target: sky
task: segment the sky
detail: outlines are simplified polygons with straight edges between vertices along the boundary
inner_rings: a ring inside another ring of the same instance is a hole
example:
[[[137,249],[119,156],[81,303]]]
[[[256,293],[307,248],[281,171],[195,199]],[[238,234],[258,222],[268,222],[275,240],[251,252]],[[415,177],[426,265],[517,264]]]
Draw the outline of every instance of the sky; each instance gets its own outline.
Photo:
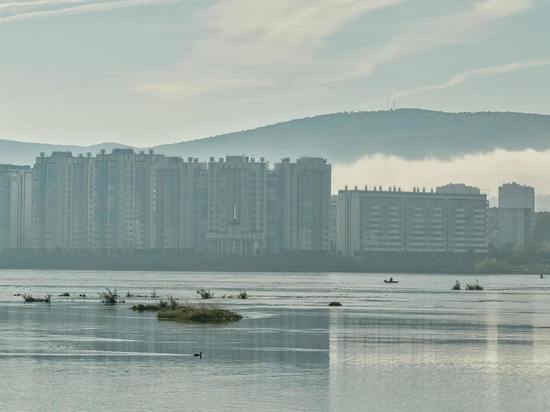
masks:
[[[0,0],[0,138],[51,143],[90,144],[111,141],[139,146],[175,142],[254,127],[290,119],[331,112],[384,109],[395,103],[396,107],[418,107],[447,111],[518,111],[550,114],[550,0],[155,0]]]

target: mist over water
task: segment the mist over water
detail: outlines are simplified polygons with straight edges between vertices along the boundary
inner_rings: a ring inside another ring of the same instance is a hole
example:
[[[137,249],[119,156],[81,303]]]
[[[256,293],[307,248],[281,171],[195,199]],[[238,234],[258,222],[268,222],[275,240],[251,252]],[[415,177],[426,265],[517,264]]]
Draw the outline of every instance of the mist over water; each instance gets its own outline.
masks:
[[[361,189],[367,184],[371,189],[373,185],[382,186],[385,191],[388,186],[395,186],[407,190],[417,187],[429,189],[452,182],[457,183],[463,183],[478,187],[490,196],[496,196],[498,192],[498,186],[505,182],[516,182],[536,187],[538,194],[550,194],[550,151],[537,151],[531,149],[519,151],[496,150],[492,152],[468,155],[447,160],[429,158],[425,160],[408,160],[395,156],[373,155],[366,156],[356,162],[349,164],[335,164],[333,168],[332,185],[333,194],[346,185],[351,188],[356,185]]]

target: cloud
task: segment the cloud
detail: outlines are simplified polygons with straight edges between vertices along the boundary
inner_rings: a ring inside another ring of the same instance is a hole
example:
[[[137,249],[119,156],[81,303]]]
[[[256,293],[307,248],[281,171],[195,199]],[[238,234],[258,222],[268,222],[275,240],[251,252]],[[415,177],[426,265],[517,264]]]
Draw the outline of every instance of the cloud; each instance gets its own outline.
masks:
[[[369,75],[382,65],[401,58],[425,52],[435,48],[477,40],[491,24],[516,15],[534,7],[535,0],[475,0],[460,3],[461,11],[437,15],[402,25],[398,32],[381,41],[379,46],[362,48],[340,55],[324,54],[328,38],[344,29],[351,21],[374,11],[400,6],[418,0],[282,0],[265,2],[254,0],[219,0],[203,12],[205,34],[186,55],[173,72],[152,74],[135,80],[134,91],[153,94],[159,97],[195,97],[209,94],[260,88],[255,94],[269,93],[268,88],[275,92],[295,93],[299,90],[308,91],[321,87],[329,87],[334,83]],[[358,39],[357,44],[366,44]],[[243,98],[234,94],[235,99]]]
[[[247,88],[264,87],[272,85],[268,82],[254,81],[250,79],[231,77],[233,78],[220,77],[213,75],[208,76],[204,75],[199,81],[195,78],[181,74],[168,73],[152,82],[142,83],[138,83],[131,86],[132,90],[137,93],[152,95],[161,98],[171,97],[178,98],[188,98],[198,96],[203,96],[213,92],[228,91],[237,89],[242,90]]]
[[[333,193],[346,186],[363,188],[365,184],[370,187],[382,185],[385,189],[389,186],[401,187],[405,190],[410,190],[414,187],[424,187],[428,190],[451,182],[467,184],[480,187],[482,191],[491,195],[496,195],[498,186],[505,182],[516,181],[535,186],[540,193],[550,193],[550,182],[547,177],[550,173],[550,151],[537,151],[529,149],[521,151],[512,151],[498,150],[485,154],[474,154],[455,158],[448,161],[432,159],[424,160],[407,160],[394,156],[385,156],[381,155],[367,156],[351,164],[334,164],[333,179]]]
[[[16,1],[1,3],[0,6],[0,12],[4,13],[7,11],[15,10],[16,11],[34,10],[38,8],[63,5],[77,4],[81,4],[86,2],[86,0],[36,0],[32,1]]]
[[[397,99],[414,95],[451,88],[462,84],[472,78],[490,76],[506,73],[510,73],[532,68],[550,66],[550,58],[540,58],[500,65],[474,69],[453,75],[447,81],[440,83],[397,92],[391,96],[391,99]]]
[[[86,2],[79,0],[36,0],[38,1],[20,2],[13,2],[0,5],[0,24],[15,22],[35,18],[61,16],[104,11],[140,6],[156,5],[179,0],[132,0],[100,1]],[[6,11],[15,10],[10,13],[6,15]]]
[[[216,3],[205,14],[207,25],[213,35],[214,43],[230,41],[234,41],[233,46],[241,45],[259,51],[263,49],[263,54],[276,56],[287,55],[297,51],[309,53],[319,48],[322,44],[323,39],[338,31],[349,21],[369,12],[403,3],[404,0],[282,0],[275,2],[259,2],[255,0],[223,0]]]
[[[466,43],[473,40],[477,40],[494,23],[504,19],[509,18],[530,9],[535,6],[535,0],[482,0],[468,3],[468,8],[457,13],[435,16],[412,23],[396,34],[392,36],[380,46],[365,51],[359,59],[361,63],[355,65],[354,69],[332,79],[339,81],[370,74],[381,65],[404,57],[421,53],[444,46]]]
[[[316,53],[323,48],[325,39],[343,28],[349,22],[367,13],[403,3],[410,0],[284,0],[264,2],[255,0],[219,0],[203,12],[205,34],[183,59],[174,72],[154,75],[154,79],[141,80],[134,90],[169,96],[193,96],[214,91],[224,92],[229,89],[256,87],[274,87],[298,77],[305,78],[316,71]]]

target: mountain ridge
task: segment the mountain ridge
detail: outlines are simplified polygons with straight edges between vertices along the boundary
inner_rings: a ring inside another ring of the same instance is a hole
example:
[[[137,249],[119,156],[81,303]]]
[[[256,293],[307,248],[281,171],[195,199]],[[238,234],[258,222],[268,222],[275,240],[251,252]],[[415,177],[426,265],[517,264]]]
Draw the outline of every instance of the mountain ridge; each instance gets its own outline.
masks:
[[[167,155],[198,157],[205,160],[212,156],[222,156],[228,154],[245,154],[275,160],[285,157],[293,158],[309,155],[327,157],[332,163],[350,163],[364,156],[373,154],[392,155],[408,159],[440,158],[445,159],[475,153],[486,153],[497,149],[512,150],[534,149],[539,150],[550,149],[550,115],[512,112],[468,112],[452,113],[421,109],[398,109],[386,111],[343,112],[313,116],[276,123],[252,129],[222,134],[175,143],[158,145],[143,148],[133,147],[138,150],[146,150],[150,148]],[[109,150],[115,147],[132,147],[128,145],[113,143],[104,143],[87,146],[21,142],[9,140],[0,140],[0,163],[32,164],[39,153],[60,150],[76,153],[96,152],[103,148]]]

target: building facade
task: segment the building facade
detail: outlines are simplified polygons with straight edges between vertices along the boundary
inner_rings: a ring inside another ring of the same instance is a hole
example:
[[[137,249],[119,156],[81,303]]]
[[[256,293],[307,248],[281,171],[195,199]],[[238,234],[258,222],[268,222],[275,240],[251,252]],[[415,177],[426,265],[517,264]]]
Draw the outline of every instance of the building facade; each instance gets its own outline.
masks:
[[[534,218],[534,214],[527,208],[490,208],[488,211],[488,224],[489,242],[490,246],[499,249],[505,249],[519,251],[525,250],[530,244],[534,238],[534,226],[532,222]]]
[[[221,255],[251,255],[261,253],[324,251],[335,245],[335,231],[329,232],[330,215],[335,224],[336,203],[330,204],[331,166],[322,158],[301,158],[295,162],[285,159],[271,168],[264,158],[257,159],[246,156],[227,156],[204,163],[195,158],[184,159],[119,147],[108,154],[104,149],[94,157],[90,154],[74,156],[71,152],[55,152],[48,156],[40,154],[32,170],[26,168],[26,176],[32,183],[28,189],[32,194],[31,221],[33,249],[49,251],[89,251],[109,253],[137,250],[195,250]]]
[[[328,224],[331,195],[331,165],[327,163],[326,159],[303,157],[294,162],[287,158],[276,164],[274,170],[278,180],[278,188],[281,205],[281,236],[280,245],[282,251],[322,251],[329,249],[329,228]]]
[[[337,221],[338,199],[338,195],[332,195],[330,201],[329,205],[328,224],[328,250],[334,253],[337,249]]]
[[[89,200],[87,196],[89,192],[88,182],[84,177],[86,167],[84,157],[74,158],[70,152],[55,152],[50,156],[46,157],[43,152],[37,159],[32,173],[33,177],[32,215],[33,229],[33,248],[44,250],[64,250],[85,248],[87,240]]]
[[[396,188],[390,188],[385,191],[379,187],[372,190],[341,190],[338,195],[337,224],[337,250],[348,257],[373,252],[410,253],[467,253],[486,254],[488,250],[487,229],[487,200],[485,195],[425,192],[415,188],[413,192],[403,192]]]
[[[263,160],[257,161],[246,156],[227,156],[218,160],[211,158],[208,164],[207,234],[206,232],[207,249],[211,254],[226,255],[252,255],[266,249],[267,233],[267,163]]]
[[[190,158],[186,161],[178,157],[167,157],[161,164],[156,172],[155,209],[155,245],[156,249],[175,250],[202,250],[206,248],[205,232],[208,207],[207,202],[207,164],[199,162],[197,158]]]
[[[512,183],[507,183],[500,186],[498,192],[498,208],[523,208],[531,210],[533,213],[535,210],[535,188],[525,185],[521,185],[514,182]]]
[[[68,152],[55,152],[50,156],[41,155],[36,161],[33,171],[33,217],[34,245],[35,249],[54,250],[119,250],[150,249],[154,247],[154,186],[156,166],[165,157],[151,153],[135,153],[130,149],[115,149],[110,153],[102,152],[93,158],[91,154],[74,156]]]
[[[24,166],[0,165],[0,252],[9,249],[26,249],[32,247],[32,173],[30,167]]]
[[[515,183],[506,183],[499,187],[498,208],[491,208],[489,211],[489,243],[492,248],[499,249],[506,249],[522,251],[528,248],[534,243],[535,221],[535,188],[528,186]]]

